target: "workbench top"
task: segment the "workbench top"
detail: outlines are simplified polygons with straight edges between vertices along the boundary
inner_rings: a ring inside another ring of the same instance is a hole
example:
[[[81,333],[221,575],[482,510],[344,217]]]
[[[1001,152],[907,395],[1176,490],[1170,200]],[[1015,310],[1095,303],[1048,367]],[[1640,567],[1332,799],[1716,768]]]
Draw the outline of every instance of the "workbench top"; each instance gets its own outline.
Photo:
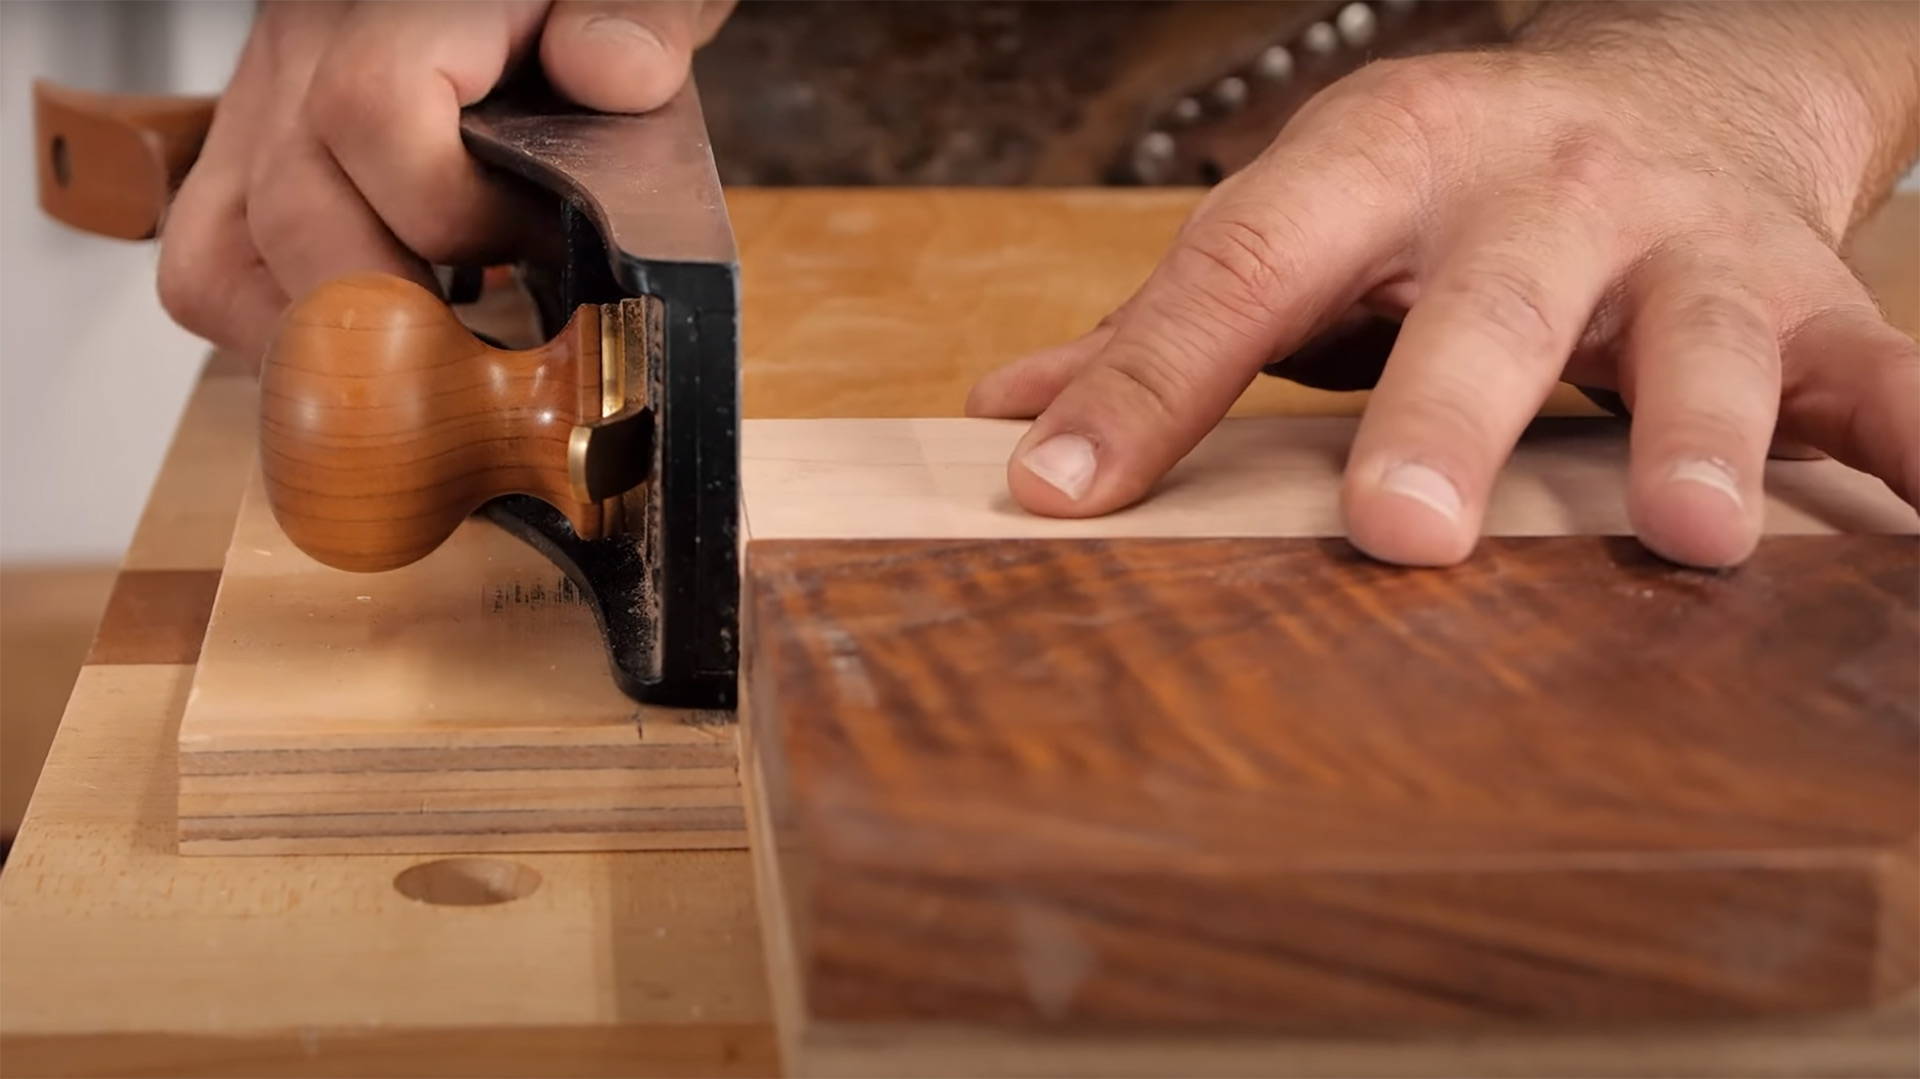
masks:
[[[0,1048],[9,1074],[454,1075],[772,1074],[778,1067],[746,851],[511,855],[521,873],[484,861],[391,856],[179,857],[174,850],[175,734],[253,451],[256,393],[252,376],[216,356],[197,385],[161,472],[0,884]],[[728,195],[743,261],[747,413],[751,416],[953,415],[978,373],[1016,353],[1081,333],[1139,284],[1199,194],[1192,191],[734,191]],[[1909,333],[1920,324],[1914,237],[1920,198],[1898,199],[1861,239],[1856,263]],[[1240,412],[1350,412],[1359,401],[1264,380],[1241,404]],[[1885,1034],[1886,1017],[1774,1031],[1841,1064],[1856,1033]],[[521,897],[485,906],[409,899],[395,885],[410,870],[410,892],[441,898],[493,892]],[[1344,1071],[1338,1047],[1303,1046],[1322,1071]],[[1701,1071],[1724,1066],[1703,1046]]]

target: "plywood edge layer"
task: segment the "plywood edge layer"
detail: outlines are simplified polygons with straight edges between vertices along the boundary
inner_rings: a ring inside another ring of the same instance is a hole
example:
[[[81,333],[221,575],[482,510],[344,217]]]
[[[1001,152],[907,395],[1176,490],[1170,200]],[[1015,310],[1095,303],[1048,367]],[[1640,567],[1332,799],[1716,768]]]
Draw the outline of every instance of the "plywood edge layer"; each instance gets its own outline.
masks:
[[[185,854],[406,853],[506,850],[625,850],[740,847],[745,844],[734,739],[704,743],[608,747],[541,746],[393,749],[182,750],[176,803],[179,849]]]
[[[177,741],[184,753],[210,749],[259,750],[348,747],[365,750],[509,750],[524,747],[594,749],[662,748],[679,745],[706,746],[732,743],[733,713],[721,711],[659,711],[636,705],[636,714],[607,715],[594,719],[571,715],[567,723],[525,718],[510,722],[409,719],[379,714],[372,719],[331,716],[262,713],[247,721],[220,715],[197,699],[190,703]]]
[[[711,788],[737,790],[737,772],[730,767],[663,769],[592,768],[535,770],[507,769],[372,772],[236,773],[190,774],[181,778],[181,791],[199,797],[311,796],[358,795],[375,798],[391,795],[430,800],[441,797],[504,791],[520,796],[541,797],[550,792],[642,791]]]
[[[466,810],[262,813],[194,816],[183,812],[179,819],[182,851],[195,844],[270,844],[317,841],[340,844],[341,849],[414,850],[391,845],[404,838],[458,841],[466,849],[489,849],[491,838],[562,834],[579,837],[583,845],[567,849],[636,849],[608,841],[615,836],[722,833],[734,838],[745,829],[740,805],[721,801],[717,791],[713,801],[703,804],[511,809],[489,807]],[[718,845],[738,846],[737,837]]]
[[[584,831],[570,824],[527,821],[525,829],[466,832],[437,827],[434,819],[415,820],[415,830],[399,830],[390,834],[213,836],[197,834],[181,836],[179,853],[190,856],[394,854],[414,855],[519,852],[608,852],[670,850],[738,850],[748,847],[745,826],[684,829],[621,829]]]
[[[306,740],[311,744],[284,748],[235,749],[223,740],[180,745],[181,775],[288,774],[327,772],[424,772],[521,770],[650,769],[693,769],[731,767],[738,759],[732,738],[697,744],[684,744],[575,747],[534,744],[481,746],[373,747],[331,744],[321,735]]]
[[[616,811],[724,806],[737,807],[741,803],[737,785],[730,782],[710,782],[693,785],[638,787],[619,784],[558,789],[531,784],[521,788],[491,788],[418,792],[402,790],[286,791],[211,791],[183,788],[179,801],[180,817],[198,819],[243,819],[282,816],[338,817],[343,815],[376,813],[417,814],[485,812],[505,809],[517,812]]]

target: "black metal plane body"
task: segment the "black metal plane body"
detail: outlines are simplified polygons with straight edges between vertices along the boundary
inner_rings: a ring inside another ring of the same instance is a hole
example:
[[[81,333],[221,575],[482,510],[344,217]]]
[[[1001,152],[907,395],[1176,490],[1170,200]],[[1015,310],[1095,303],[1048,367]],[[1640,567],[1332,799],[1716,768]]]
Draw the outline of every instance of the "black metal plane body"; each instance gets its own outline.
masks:
[[[463,113],[462,133],[472,154],[552,197],[555,228],[531,230],[551,247],[526,254],[522,276],[538,307],[543,332],[552,337],[580,306],[646,298],[657,307],[659,335],[648,355],[645,395],[653,420],[649,479],[622,497],[631,528],[603,540],[583,540],[556,509],[527,495],[495,499],[480,512],[542,551],[578,585],[601,626],[617,684],[643,703],[707,709],[733,708],[738,658],[739,274],[734,243],[695,88],[691,84],[666,107],[641,116],[590,113],[548,98],[529,106],[525,94],[476,106]]]

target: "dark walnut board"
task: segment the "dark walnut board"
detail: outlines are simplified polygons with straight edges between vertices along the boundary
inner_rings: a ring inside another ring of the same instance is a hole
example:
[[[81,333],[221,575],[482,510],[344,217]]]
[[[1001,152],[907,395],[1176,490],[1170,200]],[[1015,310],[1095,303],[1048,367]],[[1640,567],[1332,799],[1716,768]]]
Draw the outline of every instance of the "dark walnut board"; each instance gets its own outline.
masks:
[[[1428,1074],[1445,1065],[1493,1073],[1903,1074],[1914,1047],[1916,806],[1920,806],[1920,543],[1905,535],[1772,535],[1739,571],[1707,574],[1666,565],[1621,535],[1489,538],[1466,566],[1443,572],[1381,567],[1336,540],[1292,535],[1196,539],[1172,525],[1138,537],[1006,538],[995,514],[957,515],[976,538],[931,539],[915,513],[891,540],[873,506],[842,520],[850,539],[819,538],[803,487],[836,467],[824,451],[781,493],[750,495],[742,735],[770,966],[789,1068],[800,1074],[1171,1073],[1314,1074],[1313,1046],[1354,1038],[1382,1053],[1355,1074]],[[1879,1054],[1813,1056],[1778,1024],[1850,1013],[1880,1024]],[[1661,1055],[1662,1039],[1708,1031],[1751,1041],[1745,1054]],[[957,470],[937,495],[901,482],[899,500],[966,501]],[[1560,471],[1536,446],[1520,464],[1544,482]],[[1507,1056],[1473,1058],[1473,1039],[1498,1033]],[[1393,1058],[1393,1042],[1426,1038],[1429,1051]]]

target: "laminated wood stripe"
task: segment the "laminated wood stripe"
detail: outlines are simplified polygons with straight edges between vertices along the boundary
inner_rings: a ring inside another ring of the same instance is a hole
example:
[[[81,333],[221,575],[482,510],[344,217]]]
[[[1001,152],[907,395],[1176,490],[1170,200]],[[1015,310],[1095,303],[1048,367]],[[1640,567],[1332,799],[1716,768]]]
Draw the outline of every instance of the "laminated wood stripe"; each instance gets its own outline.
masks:
[[[221,576],[220,570],[130,570],[119,574],[86,662],[90,664],[192,664],[198,659]]]

